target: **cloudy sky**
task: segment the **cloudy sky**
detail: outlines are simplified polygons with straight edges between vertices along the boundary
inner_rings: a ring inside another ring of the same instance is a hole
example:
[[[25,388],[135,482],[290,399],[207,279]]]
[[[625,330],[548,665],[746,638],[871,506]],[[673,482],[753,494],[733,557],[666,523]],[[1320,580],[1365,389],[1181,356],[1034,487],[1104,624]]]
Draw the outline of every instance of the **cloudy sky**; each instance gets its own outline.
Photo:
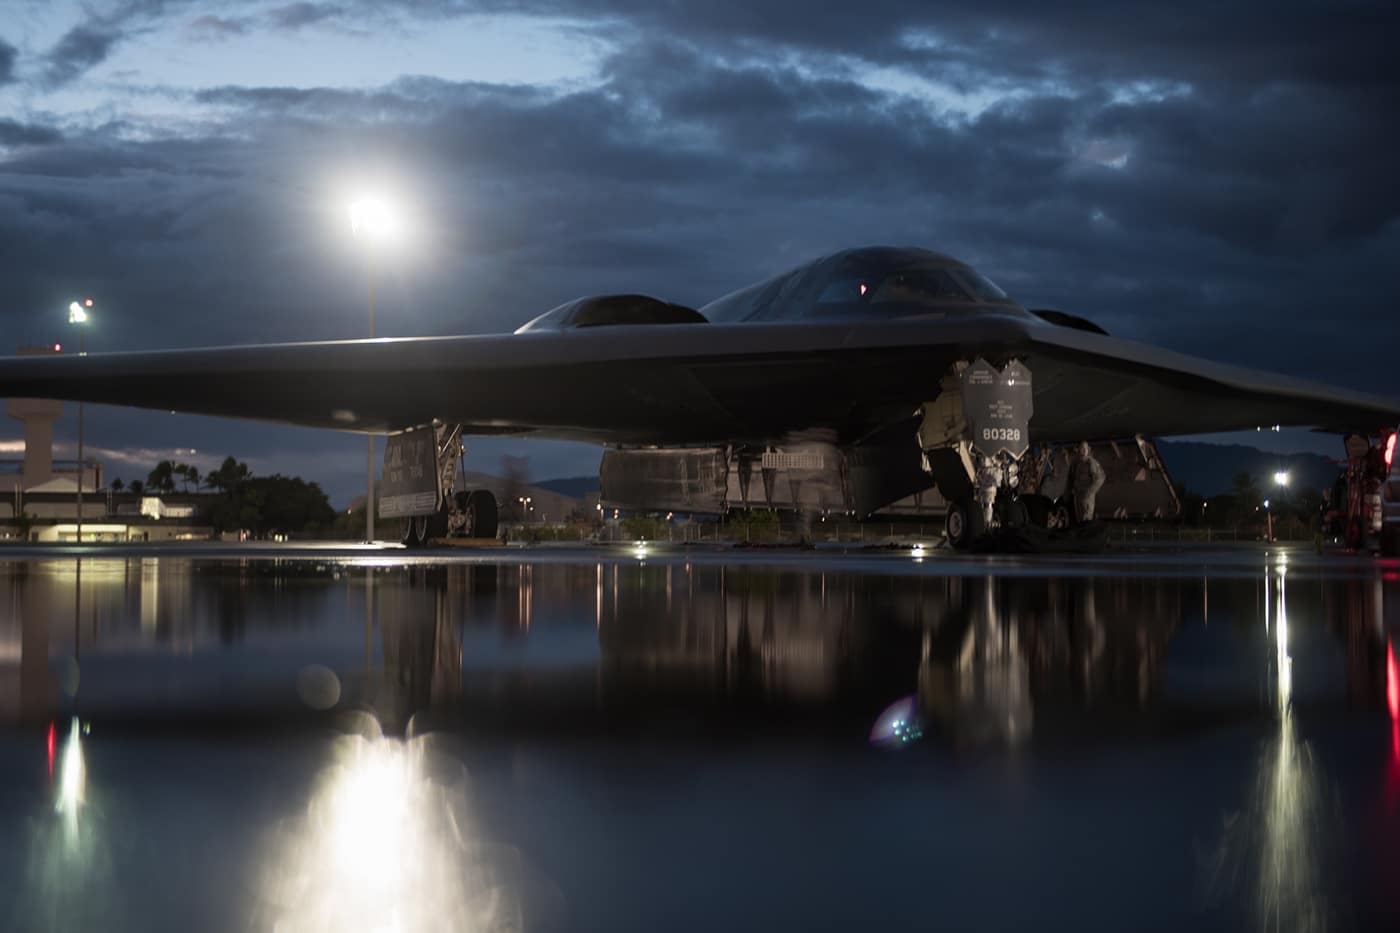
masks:
[[[408,219],[405,241],[372,259],[381,336],[502,331],[580,293],[639,290],[693,305],[834,248],[879,243],[930,246],[973,263],[1027,304],[1073,310],[1126,337],[1374,392],[1400,395],[1400,171],[1400,7],[1393,2],[1139,3],[1123,0],[814,3],[795,0],[399,0],[294,3],[184,0],[5,1],[0,23],[0,332],[8,345],[70,340],[64,309],[73,296],[93,294],[101,305],[88,339],[93,351],[331,338],[363,334],[370,258],[350,236],[346,202],[365,187],[390,191]],[[321,481],[339,505],[363,488],[363,441],[350,435],[93,407],[87,435],[114,475],[137,479],[162,455],[208,465],[233,452],[260,472],[295,472]],[[529,453],[535,478],[593,472],[597,451],[571,445],[479,440],[468,449],[471,468],[493,471],[503,451]],[[19,423],[0,426],[0,457],[18,448]]]

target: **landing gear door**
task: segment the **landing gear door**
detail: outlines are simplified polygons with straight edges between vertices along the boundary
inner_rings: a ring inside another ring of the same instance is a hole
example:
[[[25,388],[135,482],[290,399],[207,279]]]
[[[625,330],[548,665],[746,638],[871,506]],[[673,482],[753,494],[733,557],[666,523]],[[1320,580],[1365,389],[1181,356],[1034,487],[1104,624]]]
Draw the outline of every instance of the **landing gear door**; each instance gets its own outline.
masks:
[[[437,480],[436,455],[434,432],[426,429],[410,431],[387,438],[382,476],[378,492],[379,515],[385,518],[413,517],[434,514],[440,508],[440,491]]]
[[[961,373],[961,390],[965,417],[973,447],[984,456],[994,456],[1003,451],[1013,458],[1020,458],[1029,449],[1029,421],[1033,413],[1031,372],[1019,362],[1012,360],[1000,371],[980,357]]]

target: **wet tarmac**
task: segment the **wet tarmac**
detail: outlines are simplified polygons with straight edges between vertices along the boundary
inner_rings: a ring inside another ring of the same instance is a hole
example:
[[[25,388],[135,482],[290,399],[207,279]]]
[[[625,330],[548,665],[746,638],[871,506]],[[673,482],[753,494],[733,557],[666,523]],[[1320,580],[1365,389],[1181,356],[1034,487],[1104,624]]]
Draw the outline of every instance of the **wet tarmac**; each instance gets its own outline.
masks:
[[[410,554],[373,548],[155,547],[0,549],[0,928],[18,930],[398,930],[1374,930],[1400,928],[1400,564],[1295,549],[1162,550],[1077,558],[961,557],[934,550],[793,551],[579,547]]]

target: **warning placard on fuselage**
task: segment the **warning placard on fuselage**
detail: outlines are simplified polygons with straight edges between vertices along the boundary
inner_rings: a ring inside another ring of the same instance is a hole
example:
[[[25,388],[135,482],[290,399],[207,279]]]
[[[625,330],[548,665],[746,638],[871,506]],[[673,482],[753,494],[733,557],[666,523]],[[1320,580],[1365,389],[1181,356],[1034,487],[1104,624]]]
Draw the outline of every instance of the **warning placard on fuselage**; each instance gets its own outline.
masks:
[[[418,430],[390,436],[386,443],[382,478],[378,490],[379,515],[386,518],[411,517],[431,514],[437,511],[439,504],[439,492],[436,465],[436,442],[432,430]]]
[[[999,370],[980,357],[962,372],[960,379],[964,416],[970,432],[973,448],[989,457],[1003,450],[1014,457],[1021,457],[1029,447],[1029,421],[1033,413],[1031,372],[1015,359]]]

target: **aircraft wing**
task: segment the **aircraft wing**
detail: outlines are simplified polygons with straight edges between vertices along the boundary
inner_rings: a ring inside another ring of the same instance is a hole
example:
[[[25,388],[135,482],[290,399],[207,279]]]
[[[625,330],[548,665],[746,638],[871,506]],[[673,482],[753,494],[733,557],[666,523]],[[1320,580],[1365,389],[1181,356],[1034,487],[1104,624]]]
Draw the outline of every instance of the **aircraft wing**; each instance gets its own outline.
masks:
[[[946,368],[958,359],[1019,357],[1032,371],[1034,392],[1033,438],[1043,442],[1131,435],[1169,436],[1278,425],[1376,432],[1400,424],[1400,402],[1220,364],[1108,336],[1073,330],[1021,315],[989,312],[974,315],[848,322],[623,325],[501,335],[389,339],[0,359],[0,397],[54,398],[366,432],[394,432],[435,418],[464,423],[467,433],[512,433],[610,443],[701,444],[770,439],[803,429],[828,428],[850,441],[913,414],[921,402],[933,399]]]

